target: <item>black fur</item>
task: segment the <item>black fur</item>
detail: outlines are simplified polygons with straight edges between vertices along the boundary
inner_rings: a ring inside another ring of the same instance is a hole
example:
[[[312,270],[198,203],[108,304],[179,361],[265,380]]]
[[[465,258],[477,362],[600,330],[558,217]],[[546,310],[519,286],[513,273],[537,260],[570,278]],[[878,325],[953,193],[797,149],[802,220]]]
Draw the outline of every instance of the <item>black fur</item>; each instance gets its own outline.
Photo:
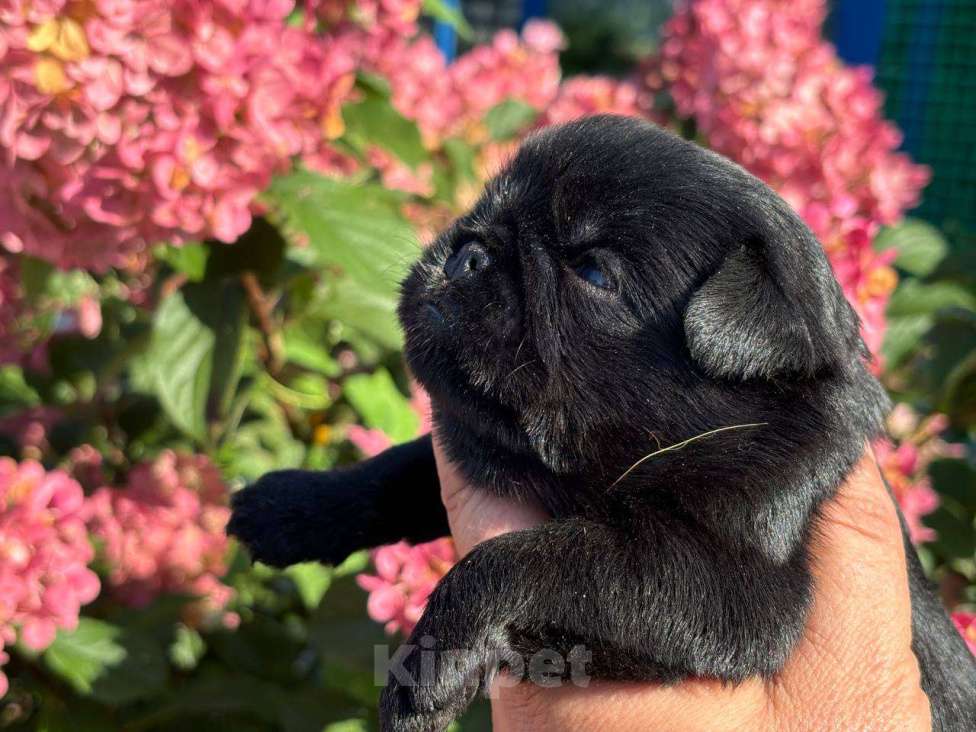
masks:
[[[538,501],[554,518],[548,524],[495,538],[476,547],[439,584],[409,642],[430,636],[436,650],[471,649],[458,663],[437,663],[434,682],[410,688],[392,679],[381,698],[384,726],[391,731],[441,729],[465,708],[494,658],[585,645],[594,654],[588,671],[600,678],[672,681],[695,675],[735,680],[778,672],[802,633],[811,592],[808,540],[821,504],[833,494],[879,429],[888,404],[882,388],[868,372],[857,323],[813,234],[773,191],[731,162],[644,122],[604,115],[549,129],[530,138],[475,205],[429,248],[404,282],[400,312],[410,368],[431,394],[435,424],[451,459],[479,489]],[[258,558],[278,565],[311,558],[336,563],[352,550],[404,538],[417,541],[447,533],[429,441],[426,437],[346,471],[324,474],[275,472],[235,496],[231,528]],[[976,719],[976,666],[926,581],[909,544],[915,647],[938,730],[971,730]],[[419,653],[411,653],[403,665],[419,671]],[[647,455],[696,437],[682,448]],[[596,269],[606,281],[586,279]]]

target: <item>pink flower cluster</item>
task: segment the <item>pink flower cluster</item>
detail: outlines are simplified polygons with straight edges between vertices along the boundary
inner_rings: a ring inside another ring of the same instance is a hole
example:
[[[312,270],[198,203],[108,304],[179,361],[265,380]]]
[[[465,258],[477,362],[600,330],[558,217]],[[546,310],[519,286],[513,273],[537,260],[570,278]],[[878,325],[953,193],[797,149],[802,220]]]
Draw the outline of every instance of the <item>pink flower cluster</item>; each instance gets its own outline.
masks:
[[[344,132],[340,105],[351,93],[360,37],[352,26],[323,35],[285,22],[294,7],[292,0],[0,0],[0,193],[0,245],[12,252],[25,251],[65,267],[103,268],[123,265],[150,243],[212,237],[231,243],[249,227],[253,197],[266,186],[272,173],[286,168],[299,154],[318,169],[346,170],[351,163],[328,144]]]
[[[650,94],[633,82],[605,77],[574,76],[562,84],[556,97],[545,111],[542,121],[543,125],[560,123],[593,114],[612,114],[642,117],[652,117]]]
[[[930,173],[895,151],[902,139],[897,129],[881,117],[881,96],[871,83],[870,69],[846,67],[820,35],[825,9],[823,0],[700,0],[679,11],[666,26],[661,52],[646,69],[645,79],[651,90],[668,89],[681,116],[693,118],[711,147],[737,161],[774,187],[798,210],[823,243],[845,292],[863,319],[865,337],[874,354],[878,352],[884,330],[884,308],[896,281],[889,254],[875,253],[870,244],[880,225],[891,224],[916,203]]]
[[[390,634],[400,631],[408,634],[422,614],[429,596],[440,580],[456,560],[454,545],[450,539],[440,539],[433,542],[412,546],[404,542],[379,548],[373,552],[372,557],[376,575],[361,574],[356,577],[358,585],[369,593],[367,612],[372,619],[383,624]]]
[[[19,638],[26,647],[40,651],[52,643],[59,628],[71,630],[77,626],[80,607],[97,597],[100,587],[97,576],[87,566],[95,553],[88,541],[83,516],[84,496],[81,486],[62,471],[47,471],[38,463],[29,460],[19,464],[8,458],[0,458],[0,666],[8,659],[2,648]],[[0,697],[6,693],[8,685],[7,677],[0,671]]]
[[[239,617],[224,610],[234,591],[219,580],[225,572],[228,540],[223,530],[229,517],[228,491],[216,468],[205,456],[178,454],[168,450],[151,463],[138,465],[130,472],[127,485],[123,488],[101,487],[89,499],[87,509],[89,529],[102,544],[104,557],[109,567],[108,581],[112,594],[122,602],[134,606],[143,606],[162,593],[198,595],[200,599],[188,606],[186,621],[195,626],[219,621],[230,628],[236,625]]]
[[[391,87],[393,104],[402,115],[417,122],[426,145],[435,149],[445,137],[460,136],[473,143],[482,143],[488,138],[484,123],[484,114],[502,101],[518,100],[540,110],[548,106],[558,92],[560,77],[558,51],[563,43],[562,33],[552,23],[538,20],[527,23],[520,36],[512,30],[501,30],[489,44],[476,47],[448,65],[430,36],[422,35],[414,39],[402,35],[390,34],[365,51],[366,67],[388,79]]]
[[[952,614],[952,619],[954,624],[966,642],[971,652],[976,656],[976,613],[966,612],[957,612]]]
[[[873,447],[880,467],[897,500],[908,525],[911,539],[916,543],[933,540],[936,532],[922,524],[921,519],[939,506],[939,499],[926,473],[930,463],[937,458],[950,457],[962,457],[963,445],[945,443],[939,436],[948,428],[948,419],[945,415],[935,414],[922,419],[907,404],[897,404],[887,420],[887,431],[891,438],[877,441]]]

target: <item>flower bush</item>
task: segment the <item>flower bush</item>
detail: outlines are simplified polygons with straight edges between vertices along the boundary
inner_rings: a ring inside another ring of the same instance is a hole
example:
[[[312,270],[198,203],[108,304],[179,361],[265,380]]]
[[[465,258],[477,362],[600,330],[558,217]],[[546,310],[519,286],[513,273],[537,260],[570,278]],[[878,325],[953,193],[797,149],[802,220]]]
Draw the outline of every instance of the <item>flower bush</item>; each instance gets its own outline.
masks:
[[[0,0],[0,453],[0,638],[0,722],[57,732],[85,728],[162,730],[220,723],[242,729],[361,729],[375,720],[371,646],[412,628],[436,582],[456,559],[450,539],[412,547],[403,543],[352,556],[341,568],[301,565],[280,572],[254,565],[224,536],[229,492],[272,468],[330,469],[429,430],[429,406],[403,370],[395,311],[398,282],[418,247],[466,207],[523,136],[540,127],[599,112],[639,116],[676,129],[736,160],[779,190],[819,236],[846,294],[860,314],[877,369],[899,404],[876,454],[926,562],[971,646],[976,605],[976,474],[968,460],[976,366],[958,346],[975,332],[976,291],[953,278],[950,246],[932,227],[901,217],[917,202],[929,173],[897,151],[900,134],[881,115],[881,99],[866,70],[846,67],[820,35],[825,5],[818,0],[699,0],[680,9],[664,29],[660,49],[624,78],[561,75],[558,55],[568,42],[553,24],[540,20],[506,31],[448,63],[421,25],[421,0],[44,0]]]
[[[88,526],[94,539],[101,543],[109,571],[107,580],[111,593],[122,603],[134,606],[145,606],[162,593],[187,594],[201,599],[185,608],[188,625],[197,626],[217,616],[227,627],[235,627],[239,618],[233,613],[222,613],[234,591],[219,580],[227,571],[226,561],[228,540],[224,531],[229,515],[227,488],[213,464],[204,455],[180,455],[167,450],[151,463],[134,466],[124,488],[100,487],[88,499],[86,509]],[[82,462],[76,454],[76,471]]]
[[[7,661],[3,646],[19,639],[25,647],[39,652],[51,645],[59,628],[69,630],[77,627],[80,607],[96,598],[100,587],[98,577],[87,566],[94,556],[83,522],[84,496],[81,487],[61,470],[48,472],[38,463],[29,460],[19,464],[8,458],[0,458],[0,607],[0,660]],[[0,692],[7,693],[7,678],[0,671]]]

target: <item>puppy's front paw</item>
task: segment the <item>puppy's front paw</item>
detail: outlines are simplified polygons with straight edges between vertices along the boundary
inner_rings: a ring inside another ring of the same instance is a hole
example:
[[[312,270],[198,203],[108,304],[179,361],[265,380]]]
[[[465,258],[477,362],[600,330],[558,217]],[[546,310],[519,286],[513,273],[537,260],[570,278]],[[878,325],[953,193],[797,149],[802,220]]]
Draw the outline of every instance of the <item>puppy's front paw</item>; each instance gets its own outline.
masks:
[[[303,561],[315,560],[337,565],[359,547],[354,544],[350,522],[355,522],[355,516],[344,515],[341,486],[333,486],[329,474],[290,470],[270,473],[262,477],[258,482],[239,491],[231,497],[232,514],[226,532],[236,537],[246,546],[253,560],[277,567],[284,567]]]
[[[460,716],[480,689],[484,688],[490,667],[487,661],[491,655],[483,643],[476,648],[443,649],[431,636],[422,636],[419,640],[413,637],[394,654],[387,685],[381,694],[379,708],[382,732],[439,732],[447,728],[453,720]]]

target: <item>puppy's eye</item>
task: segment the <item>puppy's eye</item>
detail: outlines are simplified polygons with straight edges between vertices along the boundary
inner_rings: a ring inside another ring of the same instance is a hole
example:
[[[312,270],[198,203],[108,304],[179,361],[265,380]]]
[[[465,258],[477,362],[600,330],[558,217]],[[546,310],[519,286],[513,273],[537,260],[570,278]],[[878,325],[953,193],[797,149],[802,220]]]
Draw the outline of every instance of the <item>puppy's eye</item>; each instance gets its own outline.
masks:
[[[573,269],[577,275],[591,285],[606,290],[612,289],[612,285],[609,277],[605,271],[603,266],[591,256],[587,256],[573,264]]]

